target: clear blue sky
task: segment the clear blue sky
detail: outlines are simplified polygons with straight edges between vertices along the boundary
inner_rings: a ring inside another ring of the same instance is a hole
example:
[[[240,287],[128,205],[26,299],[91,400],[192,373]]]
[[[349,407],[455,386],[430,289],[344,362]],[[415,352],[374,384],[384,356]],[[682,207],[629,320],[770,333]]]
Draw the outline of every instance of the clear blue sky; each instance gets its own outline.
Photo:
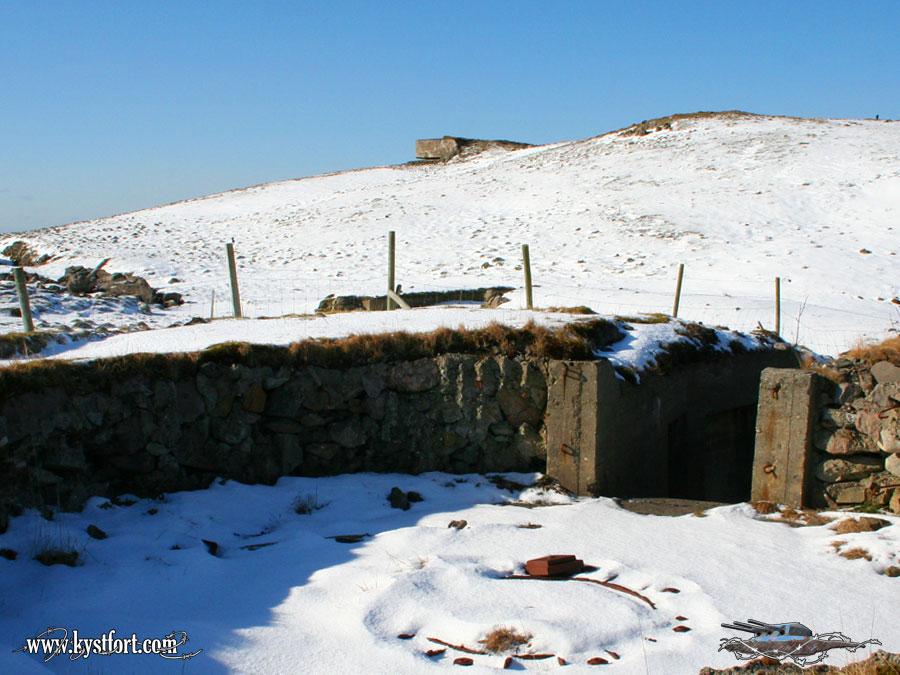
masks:
[[[440,0],[351,2],[225,1],[82,1],[0,0],[0,232],[30,229],[115,214],[244,186],[338,170],[402,162],[414,158],[414,139],[447,134],[542,143],[589,137],[642,120],[677,112],[732,109],[799,116],[900,118],[900,1],[806,2],[793,1],[551,2],[444,2]]]

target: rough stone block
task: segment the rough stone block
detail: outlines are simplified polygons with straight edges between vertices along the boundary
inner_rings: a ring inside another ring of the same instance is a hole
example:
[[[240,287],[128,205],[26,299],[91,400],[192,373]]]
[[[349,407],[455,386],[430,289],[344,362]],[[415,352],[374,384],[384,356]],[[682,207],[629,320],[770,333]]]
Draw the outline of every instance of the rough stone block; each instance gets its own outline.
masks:
[[[882,469],[882,462],[876,457],[855,456],[845,459],[828,459],[816,465],[815,474],[818,479],[828,483],[857,480]]]
[[[259,384],[253,383],[248,387],[243,396],[242,405],[245,411],[253,413],[262,413],[265,408],[266,400],[267,396],[265,391]]]
[[[895,476],[900,477],[900,455],[895,453],[887,457],[884,464],[885,470],[889,472]]]
[[[874,364],[871,369],[871,373],[873,377],[879,384],[890,383],[900,383],[900,367],[897,366],[887,361],[881,361]]]
[[[830,427],[853,427],[855,423],[855,415],[852,413],[842,408],[838,408],[824,407],[820,413],[820,420],[823,426]]]
[[[861,485],[857,483],[836,483],[826,487],[826,492],[838,505],[849,504],[856,504],[866,502],[867,493],[866,489]]]
[[[829,439],[824,449],[829,454],[842,456],[863,453],[878,452],[873,448],[867,446],[860,434],[853,429],[841,428],[836,431]]]

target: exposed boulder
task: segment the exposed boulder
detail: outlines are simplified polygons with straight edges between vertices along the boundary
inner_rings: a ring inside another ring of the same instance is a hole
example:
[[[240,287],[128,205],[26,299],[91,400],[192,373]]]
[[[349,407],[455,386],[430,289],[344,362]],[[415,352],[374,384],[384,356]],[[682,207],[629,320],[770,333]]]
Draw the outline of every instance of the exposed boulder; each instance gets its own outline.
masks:
[[[80,296],[99,292],[108,297],[134,296],[148,304],[158,304],[166,307],[183,304],[183,299],[180,293],[163,293],[153,289],[145,279],[132,273],[109,273],[101,268],[109,261],[105,261],[91,270],[81,266],[67,267],[64,275],[57,282],[64,285],[70,294]]]

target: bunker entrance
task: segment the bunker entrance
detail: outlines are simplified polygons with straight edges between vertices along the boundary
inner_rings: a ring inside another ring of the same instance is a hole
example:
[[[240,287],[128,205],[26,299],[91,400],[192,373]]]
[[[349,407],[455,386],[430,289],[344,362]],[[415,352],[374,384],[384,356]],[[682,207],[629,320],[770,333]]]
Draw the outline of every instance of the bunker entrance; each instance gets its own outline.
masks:
[[[747,405],[709,414],[691,424],[685,414],[668,424],[667,442],[668,492],[667,497],[732,503],[748,500],[750,496],[755,437],[756,405]]]

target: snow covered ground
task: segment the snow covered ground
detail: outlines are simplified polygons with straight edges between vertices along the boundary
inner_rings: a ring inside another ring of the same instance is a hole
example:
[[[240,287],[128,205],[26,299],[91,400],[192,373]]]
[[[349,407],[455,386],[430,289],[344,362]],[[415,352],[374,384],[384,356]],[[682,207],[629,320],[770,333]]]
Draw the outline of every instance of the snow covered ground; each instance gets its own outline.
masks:
[[[734,635],[718,624],[734,620],[801,621],[818,633],[839,630],[855,639],[879,638],[888,651],[900,652],[896,607],[899,580],[881,573],[900,562],[900,517],[879,531],[838,536],[829,525],[799,528],[765,521],[746,503],[675,518],[636,515],[605,499],[576,499],[541,490],[504,491],[481,476],[369,475],[282,479],[275,487],[214,483],[209,489],[117,506],[95,497],[81,513],[58,513],[51,521],[30,510],[12,519],[0,547],[18,552],[15,560],[0,559],[0,672],[423,673],[451,667],[459,651],[424,657],[437,639],[479,650],[479,639],[498,624],[533,636],[522,652],[553,653],[552,659],[515,662],[513,669],[550,673],[568,662],[564,672],[594,672],[587,659],[602,657],[616,673],[678,674],[737,663],[731,654],[717,651],[720,639]],[[521,327],[529,318],[553,326],[573,315],[525,311],[519,246],[529,243],[538,307],[585,305],[608,315],[671,311],[678,263],[686,266],[680,317],[744,331],[774,325],[774,277],[782,276],[782,334],[822,353],[835,354],[863,338],[881,339],[900,326],[900,244],[900,125],[890,122],[722,116],[681,120],[645,136],[607,136],[512,152],[496,151],[442,165],[383,167],[271,184],[95,221],[0,237],[0,250],[17,239],[58,258],[32,271],[57,279],[68,265],[92,266],[109,256],[108,271],[134,272],[162,290],[184,293],[186,305],[162,311],[129,301],[35,294],[35,320],[40,331],[106,323],[112,331],[144,323],[150,330],[49,346],[44,356],[94,358],[132,352],[194,350],[228,340],[285,344],[308,337],[502,323]],[[515,285],[511,302],[494,311],[465,306],[307,317],[327,294],[384,294],[388,230],[397,231],[397,281],[408,291]],[[191,639],[179,652],[203,651],[189,661],[164,661],[160,656],[98,656],[72,661],[62,654],[46,662],[14,650],[52,625],[93,638],[115,629],[118,637],[158,638],[183,630]],[[599,569],[583,575],[629,587],[656,605],[598,584],[503,579],[533,557],[570,552]],[[679,324],[639,324],[608,356],[616,363],[641,366]],[[234,237],[245,313],[252,318],[169,328],[199,315],[225,317],[231,312],[223,248]],[[0,284],[0,334],[20,330],[10,286]],[[43,566],[32,557],[52,547],[79,552],[79,567]],[[391,509],[385,497],[394,485],[423,494],[408,512]],[[475,654],[473,673],[502,668],[506,656]],[[841,558],[840,551],[862,547],[872,560]],[[866,656],[838,651],[827,662],[840,664]],[[552,501],[552,506],[497,505],[510,501]],[[369,534],[356,543],[340,543],[331,536]],[[101,541],[86,534],[92,524],[110,535]],[[451,520],[467,520],[462,530],[446,527]],[[297,503],[321,507],[297,514]],[[528,484],[534,476],[510,476]]]
[[[54,328],[77,319],[121,325],[142,321],[154,328],[210,315],[214,291],[216,316],[231,315],[224,246],[234,237],[245,315],[253,317],[311,313],[327,294],[384,294],[388,230],[397,232],[397,279],[405,291],[468,288],[491,285],[516,286],[509,308],[524,306],[520,244],[530,244],[536,304],[541,307],[587,305],[602,313],[671,312],[678,263],[686,264],[680,317],[748,332],[759,324],[774,328],[774,278],[782,277],[782,335],[824,354],[836,354],[864,338],[882,339],[900,326],[900,244],[900,123],[869,120],[823,120],[723,115],[677,120],[671,127],[642,136],[616,134],[511,152],[496,150],[446,164],[374,168],[269,184],[104,219],[1,237],[0,249],[18,239],[58,259],[34,270],[55,279],[71,264],[90,266],[109,256],[108,271],[134,271],[162,290],[182,292],[189,302],[182,307],[140,316],[130,306],[39,309],[38,328]],[[0,331],[20,330],[20,322],[0,309]]]
[[[574,498],[537,488],[503,490],[482,476],[429,473],[418,476],[374,474],[320,478],[282,478],[275,487],[215,482],[209,489],[116,505],[95,497],[81,513],[59,513],[49,522],[32,510],[12,519],[8,532],[0,536],[0,548],[18,551],[17,560],[0,559],[0,670],[9,673],[424,673],[445,671],[456,657],[472,657],[474,673],[501,670],[507,655],[467,654],[450,649],[432,658],[423,653],[442,647],[429,637],[478,650],[486,633],[503,624],[533,638],[518,653],[554,654],[544,661],[517,660],[512,669],[529,672],[594,672],[587,659],[605,657],[612,673],[695,674],[703,665],[730,666],[738,663],[730,653],[717,651],[720,639],[736,635],[719,624],[733,620],[800,621],[817,633],[840,631],[855,640],[878,638],[886,650],[900,652],[900,626],[895,619],[899,580],[880,573],[900,561],[900,517],[884,516],[892,524],[874,532],[836,535],[831,524],[800,528],[765,520],[747,503],[676,517],[640,515],[623,510],[609,499]],[[160,638],[174,631],[186,631],[189,640],[178,652],[202,651],[189,661],[164,661],[160,656],[95,655],[72,662],[63,654],[48,661],[14,651],[49,627],[77,630],[80,637],[98,638],[114,628],[117,637]],[[611,581],[643,595],[651,603],[615,589],[579,582],[502,579],[523,572],[525,560],[551,554],[574,554],[597,569],[579,576]],[[79,552],[80,566],[44,566],[32,556],[53,546]],[[393,486],[420,493],[424,499],[405,511],[391,508],[386,497]],[[835,650],[826,662],[837,665],[864,659],[869,653]],[[841,551],[863,547],[872,558],[851,560],[837,554],[830,542],[844,541]],[[534,474],[506,474],[506,478],[530,485]],[[85,533],[91,524],[109,536],[99,541]],[[355,543],[340,543],[333,536],[368,535]],[[468,521],[463,530],[447,526],[454,520]],[[297,504],[311,507],[311,513],[297,514]]]

